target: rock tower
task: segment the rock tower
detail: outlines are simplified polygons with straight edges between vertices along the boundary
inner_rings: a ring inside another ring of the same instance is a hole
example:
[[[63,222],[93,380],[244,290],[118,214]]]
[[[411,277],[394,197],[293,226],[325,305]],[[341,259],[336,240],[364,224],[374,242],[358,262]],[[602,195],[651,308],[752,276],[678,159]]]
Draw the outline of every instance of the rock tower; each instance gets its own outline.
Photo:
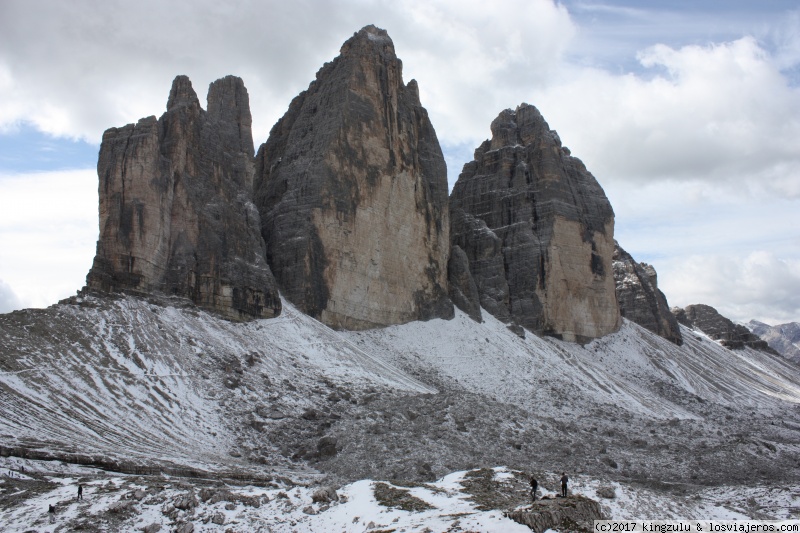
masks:
[[[166,111],[158,120],[152,116],[120,128],[111,128],[104,133],[98,161],[100,232],[96,255],[87,279],[87,289],[109,292],[155,293],[187,297],[200,306],[235,320],[272,317],[280,313],[281,305],[276,284],[267,264],[258,211],[252,201],[253,145],[248,93],[240,78],[229,76],[211,83],[208,95],[208,112],[202,109],[189,79],[179,75],[173,82]]]
[[[451,242],[466,253],[482,307],[500,319],[517,323],[537,333],[555,336],[570,341],[584,342],[618,330],[620,322],[612,264],[614,248],[614,213],[602,189],[580,160],[572,157],[535,107],[524,103],[515,110],[504,110],[491,124],[492,138],[476,149],[473,161],[465,165],[451,194]]]
[[[337,329],[363,329],[454,315],[447,291],[449,243],[448,197],[446,167],[438,140],[425,109],[421,106],[416,81],[402,82],[402,63],[396,56],[392,41],[386,31],[368,25],[345,42],[338,57],[318,70],[315,81],[292,101],[288,111],[273,127],[266,143],[260,147],[256,159],[255,197],[262,221],[262,233],[267,245],[268,261],[284,296],[303,311]]]

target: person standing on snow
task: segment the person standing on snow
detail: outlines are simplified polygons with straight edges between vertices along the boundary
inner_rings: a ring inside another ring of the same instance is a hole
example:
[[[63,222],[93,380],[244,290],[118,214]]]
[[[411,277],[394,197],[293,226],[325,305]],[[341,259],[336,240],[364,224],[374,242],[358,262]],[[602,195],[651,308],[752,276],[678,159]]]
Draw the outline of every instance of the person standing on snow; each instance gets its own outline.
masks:
[[[568,476],[567,476],[565,472],[562,472],[562,476],[560,480],[561,484],[561,487],[562,497],[567,497]]]
[[[538,488],[538,484],[537,480],[533,477],[531,477],[530,486],[531,484],[531,493],[532,501],[536,502],[536,493]]]

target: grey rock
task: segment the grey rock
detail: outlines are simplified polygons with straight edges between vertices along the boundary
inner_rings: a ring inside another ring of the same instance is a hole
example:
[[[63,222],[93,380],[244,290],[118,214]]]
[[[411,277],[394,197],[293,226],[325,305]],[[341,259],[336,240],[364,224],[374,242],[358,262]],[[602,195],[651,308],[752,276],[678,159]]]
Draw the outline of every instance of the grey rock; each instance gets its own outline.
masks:
[[[260,233],[260,217],[252,201],[253,146],[248,95],[241,78],[229,76],[216,81],[209,88],[207,113],[202,108],[187,76],[177,76],[173,82],[166,111],[158,120],[152,116],[120,128],[111,128],[104,133],[98,163],[100,210],[100,236],[93,265],[87,277],[87,290],[172,295],[190,299],[197,305],[235,320],[272,317],[280,313],[281,306],[276,283],[266,263],[266,252]]]
[[[797,363],[800,363],[800,328],[800,323],[792,322],[773,326],[754,320],[752,320],[745,325],[754,334],[758,336],[767,342],[769,346],[783,356]]]
[[[598,497],[606,499],[616,499],[616,492],[614,487],[610,486],[602,486],[597,489],[596,493]]]
[[[744,326],[734,323],[722,315],[713,307],[702,304],[694,304],[681,309],[676,307],[671,310],[678,322],[689,328],[699,330],[729,349],[740,349],[747,347],[773,354],[779,355],[776,351],[769,347],[768,343],[752,333]]]
[[[599,502],[582,496],[572,496],[567,498],[560,498],[545,500],[539,500],[530,506],[530,510],[516,510],[505,513],[507,517],[519,523],[527,526],[535,532],[543,532],[549,529],[561,530],[566,529],[573,530],[577,526],[579,530],[589,531],[593,529],[593,520],[605,520]]]
[[[616,287],[616,295],[620,310],[622,316],[678,345],[682,345],[683,341],[678,323],[670,309],[665,296],[658,288],[656,271],[650,264],[636,262],[620,245],[616,243],[613,259],[613,268]]]
[[[260,147],[256,159],[255,196],[262,222],[262,233],[267,244],[268,260],[285,297],[304,312],[338,329],[364,329],[419,320],[453,317],[453,307],[447,292],[447,262],[450,248],[447,197],[446,167],[436,134],[420,101],[416,82],[403,83],[401,61],[396,57],[393,43],[385,31],[368,25],[343,44],[340,55],[318,71],[315,82],[293,100],[287,112],[274,126],[266,143]]]
[[[193,492],[189,492],[187,493],[178,495],[172,500],[172,504],[176,509],[185,510],[190,510],[194,508],[198,505],[198,500]]]
[[[471,318],[477,322],[482,322],[479,293],[474,280],[469,271],[469,260],[465,252],[458,246],[455,245],[451,249],[450,258],[448,264],[448,274],[449,292],[450,298],[456,307],[468,314]]]
[[[505,273],[505,268],[502,250],[502,241],[493,231],[489,230],[484,221],[466,213],[461,209],[455,208],[451,207],[451,240],[453,244],[453,249],[457,247],[463,251],[469,250],[468,257],[468,270],[478,291],[480,306],[494,316],[503,321],[509,321],[511,317],[509,309],[509,288]]]
[[[335,437],[327,436],[320,439],[317,444],[317,449],[318,453],[321,458],[329,458],[335,456],[337,453],[337,440]]]
[[[194,524],[190,522],[189,522],[178,525],[175,530],[176,533],[193,533],[195,528],[194,529]]]
[[[475,150],[475,159],[465,165],[451,193],[451,242],[465,251],[470,263],[469,268],[479,292],[481,305],[500,320],[513,321],[536,333],[551,335],[571,341],[584,342],[618,330],[620,322],[612,269],[614,214],[603,190],[581,161],[572,157],[535,107],[523,103],[515,110],[505,110],[491,123],[492,137]]]
[[[315,491],[312,495],[312,502],[317,503],[330,503],[335,501],[339,501],[339,497],[335,489],[331,487],[324,487]]]
[[[133,501],[118,501],[113,503],[108,507],[107,512],[117,514],[123,513],[129,511],[133,508]]]
[[[225,516],[223,513],[219,512],[215,513],[211,519],[211,522],[217,525],[224,525],[225,523]]]
[[[143,530],[144,533],[157,533],[162,530],[160,529],[162,528],[161,524],[155,523],[149,525],[144,527]]]

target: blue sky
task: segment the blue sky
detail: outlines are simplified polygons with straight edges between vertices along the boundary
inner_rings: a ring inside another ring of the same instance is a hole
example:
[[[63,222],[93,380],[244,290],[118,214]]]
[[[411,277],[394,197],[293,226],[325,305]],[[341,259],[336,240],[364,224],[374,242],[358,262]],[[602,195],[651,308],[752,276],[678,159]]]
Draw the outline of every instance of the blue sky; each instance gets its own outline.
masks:
[[[96,164],[99,146],[82,139],[73,139],[49,135],[28,124],[22,123],[0,134],[0,174],[12,174],[90,168]]]
[[[672,306],[706,302],[737,321],[755,318],[771,323],[800,320],[800,6],[794,1],[595,1],[507,0],[491,3],[469,0],[243,1],[235,4],[206,0],[121,2],[6,0],[0,4],[0,311],[51,304],[78,291],[91,264],[97,232],[96,159],[103,130],[163,112],[172,78],[187,73],[202,99],[210,82],[227,74],[241,75],[250,93],[255,143],[264,142],[272,125],[351,34],[370,22],[387,29],[404,64],[404,80],[415,78],[445,153],[451,186],[501,110],[527,102],[537,106],[575,156],[580,157],[603,186],[616,212],[616,239],[637,259],[655,265],[660,285]]]

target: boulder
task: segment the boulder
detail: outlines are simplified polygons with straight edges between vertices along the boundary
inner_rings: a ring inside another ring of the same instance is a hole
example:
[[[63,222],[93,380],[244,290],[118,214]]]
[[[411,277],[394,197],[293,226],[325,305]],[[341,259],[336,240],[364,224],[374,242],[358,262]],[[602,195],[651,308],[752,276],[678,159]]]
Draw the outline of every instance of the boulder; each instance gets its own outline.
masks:
[[[514,110],[506,109],[491,123],[492,137],[475,150],[474,160],[465,164],[451,194],[451,243],[464,251],[484,309],[503,321],[512,321],[534,332],[582,343],[618,330],[621,321],[615,291],[612,263],[614,248],[614,213],[604,191],[579,159],[572,157],[535,107],[523,103]]]
[[[436,134],[421,103],[416,82],[403,83],[401,62],[396,56],[392,40],[385,31],[368,25],[344,43],[339,56],[319,70],[313,83],[292,101],[288,111],[273,127],[266,143],[260,147],[256,159],[255,194],[270,265],[286,298],[304,312],[335,328],[357,330],[434,318],[451,318],[454,310],[447,293],[447,265],[450,251],[446,167]]]
[[[258,211],[252,201],[253,146],[248,95],[241,78],[229,76],[211,83],[208,95],[208,111],[203,110],[188,78],[178,75],[173,83],[165,113],[158,119],[152,116],[120,128],[111,128],[104,133],[98,161],[100,233],[93,265],[87,277],[87,289],[104,292],[127,292],[185,297],[202,307],[234,320],[273,317],[280,313],[281,306],[276,284],[267,264]]]
[[[520,524],[528,526],[533,532],[542,533],[549,529],[561,531],[593,531],[593,520],[604,520],[599,502],[579,495],[575,495],[565,498],[538,500],[526,509],[519,509],[506,512],[505,516]]]
[[[598,497],[606,499],[616,499],[616,492],[614,486],[603,486],[596,489],[596,493]]]
[[[678,323],[674,316],[671,312],[664,294],[658,289],[656,270],[649,264],[636,262],[633,257],[615,242],[615,249],[613,257],[613,267],[617,299],[622,316],[678,345],[682,345],[683,341]]]
[[[180,494],[174,497],[172,501],[172,505],[177,509],[184,510],[190,510],[195,508],[198,504],[197,498],[193,492],[189,492],[182,494]]]
[[[316,490],[312,495],[312,503],[331,503],[337,501],[339,501],[339,497],[335,489],[331,487],[324,487]]]

